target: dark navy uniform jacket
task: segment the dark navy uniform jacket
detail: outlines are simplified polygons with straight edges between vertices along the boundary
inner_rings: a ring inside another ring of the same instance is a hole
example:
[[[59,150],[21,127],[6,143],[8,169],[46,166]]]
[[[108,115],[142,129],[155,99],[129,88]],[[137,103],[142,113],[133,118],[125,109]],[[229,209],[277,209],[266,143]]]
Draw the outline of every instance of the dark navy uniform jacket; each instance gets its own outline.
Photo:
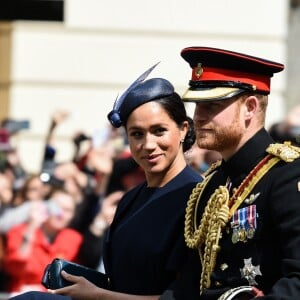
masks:
[[[141,184],[126,194],[119,204],[104,245],[104,264],[112,285],[112,290],[132,294],[154,295],[163,293],[175,279],[187,259],[187,248],[185,244],[183,232],[184,226],[184,218],[186,205],[192,190],[197,183],[203,178],[189,167],[186,168],[162,188],[147,188],[146,183]]]
[[[288,163],[281,161],[265,174],[263,178],[259,181],[250,194],[254,196],[254,201],[247,204],[244,200],[237,212],[246,212],[246,214],[255,209],[255,215],[256,229],[253,237],[242,241],[233,242],[233,220],[227,224],[219,244],[221,249],[218,255],[216,265],[211,277],[211,287],[207,289],[199,297],[199,284],[201,269],[198,251],[192,249],[186,269],[174,287],[175,291],[172,299],[199,299],[203,300],[216,299],[227,290],[234,287],[246,285],[253,285],[264,292],[265,296],[257,299],[280,300],[278,299],[293,300],[300,299],[300,158]],[[274,142],[263,128],[251,139],[227,162],[223,162],[205,189],[199,204],[198,219],[199,221],[210,196],[218,186],[224,185],[229,177],[232,183],[232,187],[238,187],[241,182],[258,163],[261,159],[267,155],[266,148]],[[256,283],[249,283],[242,270],[247,265],[256,270],[255,274],[249,279],[254,279]]]

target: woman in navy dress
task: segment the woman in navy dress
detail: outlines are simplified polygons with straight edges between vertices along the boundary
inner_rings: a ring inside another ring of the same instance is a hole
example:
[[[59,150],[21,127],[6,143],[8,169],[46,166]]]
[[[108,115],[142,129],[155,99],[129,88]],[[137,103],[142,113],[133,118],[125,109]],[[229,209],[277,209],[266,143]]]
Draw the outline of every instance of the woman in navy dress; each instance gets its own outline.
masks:
[[[146,80],[139,78],[116,102],[108,117],[114,127],[125,126],[132,156],[145,172],[146,181],[126,193],[120,201],[113,221],[104,240],[104,263],[106,272],[110,279],[110,290],[97,287],[84,278],[62,272],[63,278],[74,283],[70,286],[45,293],[31,292],[15,297],[14,300],[31,299],[66,299],[95,300],[158,299],[165,290],[172,289],[172,285],[184,265],[187,255],[183,232],[184,224],[185,207],[192,190],[198,182],[202,180],[201,176],[187,165],[184,154],[194,144],[195,138],[191,119],[187,116],[185,108],[181,99],[170,82],[161,78],[154,78]]]

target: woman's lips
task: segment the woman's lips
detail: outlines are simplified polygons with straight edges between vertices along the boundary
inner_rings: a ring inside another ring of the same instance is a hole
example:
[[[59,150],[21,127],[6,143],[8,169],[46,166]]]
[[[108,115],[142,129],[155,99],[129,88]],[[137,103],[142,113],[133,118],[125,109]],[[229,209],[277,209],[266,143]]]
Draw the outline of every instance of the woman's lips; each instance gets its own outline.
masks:
[[[149,162],[153,163],[157,161],[161,155],[162,154],[154,154],[156,155],[151,155],[143,156],[143,159]]]

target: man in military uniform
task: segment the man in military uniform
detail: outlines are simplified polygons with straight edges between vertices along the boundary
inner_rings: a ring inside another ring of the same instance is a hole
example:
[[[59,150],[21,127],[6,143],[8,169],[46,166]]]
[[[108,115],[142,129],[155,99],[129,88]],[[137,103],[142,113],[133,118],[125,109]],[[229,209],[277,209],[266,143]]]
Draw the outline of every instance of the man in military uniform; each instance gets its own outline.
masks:
[[[189,64],[192,69],[192,77],[189,88],[183,96],[183,101],[195,103],[194,123],[199,147],[220,152],[223,160],[213,165],[206,175],[206,179],[195,187],[188,203],[185,224],[185,238],[187,246],[191,249],[190,261],[173,287],[163,295],[160,299],[199,299],[203,300],[214,299],[251,299],[255,297],[271,300],[288,299],[295,300],[300,298],[300,149],[288,143],[278,144],[274,142],[264,127],[266,110],[270,91],[270,80],[274,73],[282,71],[284,66],[278,63],[240,53],[220,49],[204,47],[190,47],[182,50],[181,55]]]

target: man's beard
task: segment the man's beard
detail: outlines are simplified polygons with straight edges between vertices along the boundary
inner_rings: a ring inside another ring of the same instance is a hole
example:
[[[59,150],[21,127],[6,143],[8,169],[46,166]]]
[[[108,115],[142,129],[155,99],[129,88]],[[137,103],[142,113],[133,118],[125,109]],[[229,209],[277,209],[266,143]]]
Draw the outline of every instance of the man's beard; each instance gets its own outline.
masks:
[[[229,149],[235,148],[240,142],[243,135],[243,130],[240,125],[236,117],[231,124],[225,127],[217,128],[211,127],[209,132],[197,134],[197,143],[200,148],[217,151],[221,153]]]

